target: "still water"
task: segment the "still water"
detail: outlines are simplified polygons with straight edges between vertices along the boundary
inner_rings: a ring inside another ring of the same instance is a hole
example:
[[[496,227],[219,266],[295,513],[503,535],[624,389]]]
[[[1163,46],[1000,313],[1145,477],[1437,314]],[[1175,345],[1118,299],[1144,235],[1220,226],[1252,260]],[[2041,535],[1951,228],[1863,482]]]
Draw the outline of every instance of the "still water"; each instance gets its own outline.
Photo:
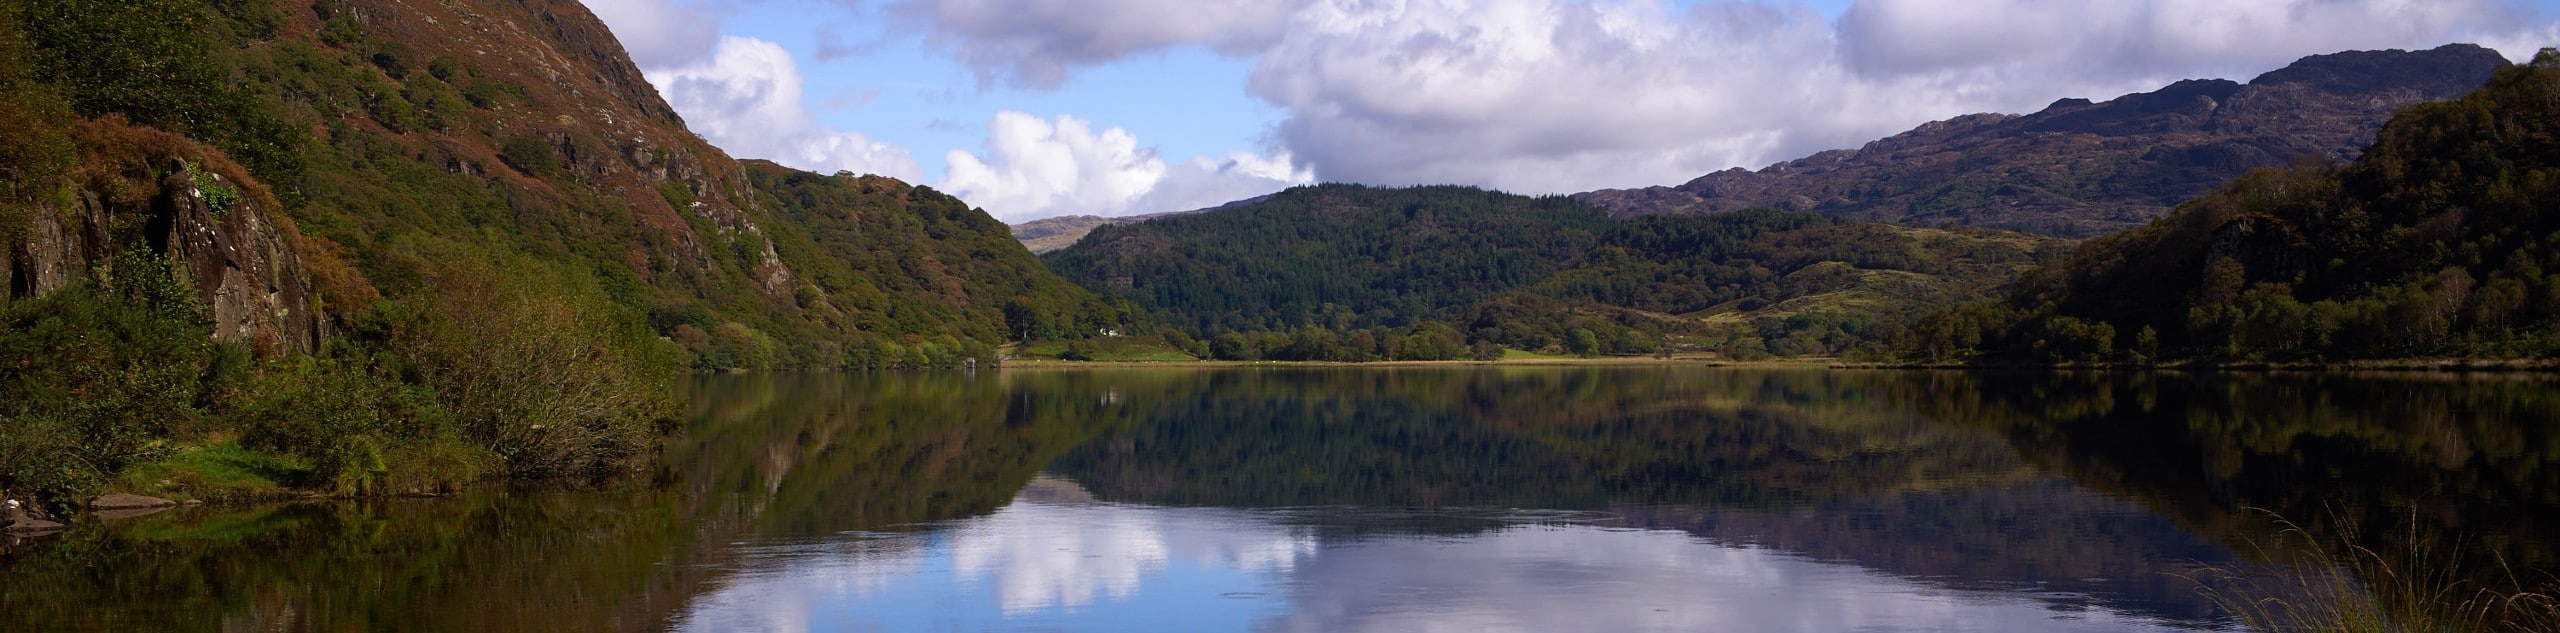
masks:
[[[2234,627],[2201,588],[2238,592],[2222,572],[2279,578],[2299,564],[2284,543],[2411,550],[2460,574],[2548,579],[2560,551],[2560,388],[2526,378],[1752,371],[1650,366],[1387,369],[1025,370],[964,374],[708,376],[689,386],[690,422],[655,474],[588,492],[482,490],[459,498],[186,510],[80,527],[0,551],[0,621],[13,630],[1401,631],[2189,631]],[[2371,533],[2426,533],[2427,539],[2373,539]]]

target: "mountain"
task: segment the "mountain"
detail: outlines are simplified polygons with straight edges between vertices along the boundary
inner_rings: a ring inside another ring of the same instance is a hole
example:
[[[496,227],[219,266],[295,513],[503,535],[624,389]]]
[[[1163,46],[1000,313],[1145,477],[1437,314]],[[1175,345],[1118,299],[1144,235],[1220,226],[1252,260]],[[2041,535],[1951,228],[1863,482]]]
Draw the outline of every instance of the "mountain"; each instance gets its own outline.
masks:
[[[557,476],[624,470],[644,461],[672,407],[669,384],[679,370],[952,366],[987,360],[1018,331],[1130,328],[1134,310],[1054,276],[986,213],[932,189],[872,176],[815,174],[729,157],[695,135],[649,84],[602,22],[575,0],[0,0],[0,152],[0,465],[0,496],[34,489],[55,502],[135,468],[229,441],[311,469],[290,479],[337,491],[426,491],[490,475]]]
[[[1297,360],[1351,360],[1455,357],[1474,343],[1562,353],[1650,353],[1669,343],[1741,354],[1829,355],[1880,344],[1901,322],[1931,306],[1983,295],[2061,250],[2060,240],[1989,229],[1927,229],[1846,221],[1765,209],[1726,214],[1609,219],[1601,210],[1564,197],[1529,197],[1464,187],[1373,188],[1354,184],[1298,187],[1250,204],[1189,215],[1099,227],[1077,244],[1043,256],[1052,269],[1098,292],[1125,297],[1161,322],[1202,338],[1228,338],[1206,352],[1222,357]]]
[[[1060,249],[1073,244],[1096,228],[1103,225],[1137,221],[1143,216],[1121,217],[1110,217],[1087,215],[1068,215],[1040,219],[1012,225],[1010,229],[1014,237],[1033,253],[1041,254]]]
[[[2328,161],[2351,160],[2393,113],[2412,104],[2452,98],[2475,88],[2508,62],[2493,50],[2458,43],[2424,51],[2357,51],[2307,57],[2243,84],[2225,80],[2189,80],[2104,102],[2065,98],[2032,115],[1975,114],[1934,122],[1853,150],[1833,150],[1751,171],[1736,168],[1709,174],[1675,187],[1593,191],[1576,196],[1619,216],[1676,213],[1713,213],[1763,206],[1894,224],[1990,226],[2079,238],[2135,227],[2254,168],[2283,166],[2306,158]]]
[[[2560,54],[2547,50],[2529,64],[2501,69],[2481,88],[2456,100],[2415,105],[2400,112],[2356,161],[2336,168],[2304,166],[2255,171],[2141,228],[2087,242],[2067,258],[2030,275],[2002,298],[1940,312],[1923,324],[1915,351],[1939,359],[1986,357],[2036,361],[2177,358],[2294,360],[2424,356],[2546,356],[2560,352],[2560,275],[2546,274],[2560,262],[2560,144]]]
[[[1209,212],[1099,227],[1075,245],[1042,257],[1058,274],[1099,292],[1126,297],[1176,326],[1196,333],[1288,329],[1312,322],[1339,328],[1405,325],[1447,315],[1452,309],[1552,274],[1587,248],[1609,221],[1600,211],[1562,197],[1532,198],[1466,187],[1374,188],[1355,184],[1296,187],[1256,202]]]
[[[1103,225],[1139,222],[1157,218],[1185,215],[1238,207],[1259,202],[1270,197],[1266,195],[1227,203],[1216,207],[1200,209],[1125,216],[1068,215],[1029,221],[1011,226],[1014,236],[1035,254],[1043,254],[1072,245],[1094,229]]]

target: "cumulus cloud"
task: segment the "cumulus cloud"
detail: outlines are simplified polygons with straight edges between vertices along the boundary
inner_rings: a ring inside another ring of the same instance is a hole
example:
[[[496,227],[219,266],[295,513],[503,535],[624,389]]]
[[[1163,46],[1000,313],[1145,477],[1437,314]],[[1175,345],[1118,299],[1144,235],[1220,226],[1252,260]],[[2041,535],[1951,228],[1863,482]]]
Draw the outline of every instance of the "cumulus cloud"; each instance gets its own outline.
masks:
[[[585,0],[585,5],[611,27],[636,64],[645,67],[669,66],[693,62],[710,54],[719,38],[719,20],[702,6],[669,0]]]
[[[1982,0],[1957,9],[1924,0],[1865,0],[1853,6],[1838,23],[1848,64],[1862,72],[1887,75],[1992,68],[2049,73],[2067,68],[2102,76],[2157,78],[2200,72],[2246,72],[2279,66],[2304,55],[2352,49],[2432,47],[2458,37],[2478,39],[2511,31],[2530,16],[2495,0],[2438,0],[2426,2],[2367,0],[2285,0],[2246,2],[2215,0],[2157,0],[2062,4],[2029,0]]]
[[[1087,1],[903,0],[902,13],[930,20],[930,41],[988,77],[1032,87],[1055,87],[1076,69],[1167,46],[1202,45],[1256,60],[1249,89],[1286,112],[1274,138],[1322,179],[1389,184],[1463,183],[1540,193],[1679,182],[1717,168],[1761,165],[1869,140],[1966,112],[2030,112],[2059,97],[2109,98],[2195,77],[2247,78],[2303,56],[2352,49],[2425,48],[2456,41],[2484,42],[2519,60],[2560,36],[2560,27],[2501,0],[2116,0],[2103,2],[1860,0],[1836,21],[1797,3],[1714,1],[1683,7],[1664,0],[1115,0]]]
[[[927,43],[956,57],[975,71],[982,86],[1000,83],[1033,88],[1057,88],[1073,70],[1176,44],[1204,44],[1222,52],[1240,55],[1260,51],[1278,39],[1289,18],[1306,0],[902,0],[890,8],[895,15],[927,26]]]
[[[1063,114],[1051,120],[1020,112],[1003,111],[990,120],[984,155],[954,149],[947,157],[948,171],[941,188],[988,210],[1000,219],[1016,221],[1062,214],[1118,215],[1195,209],[1262,194],[1312,180],[1312,172],[1291,166],[1288,155],[1269,158],[1239,152],[1223,160],[1199,159],[1171,166],[1127,130],[1118,127],[1096,130],[1090,122]]]
[[[906,148],[882,142],[858,132],[832,129],[814,121],[803,102],[803,80],[791,55],[775,43],[752,38],[724,37],[709,56],[681,65],[648,68],[643,73],[697,133],[735,156],[767,159],[797,168],[826,173],[841,171],[879,174],[915,181],[923,172]]]
[[[1717,168],[1760,165],[1881,137],[1929,120],[1982,111],[2024,112],[2066,95],[2105,99],[2192,76],[2250,76],[2306,55],[2358,48],[2415,48],[2490,35],[2518,22],[2511,8],[2486,0],[2416,3],[2393,0],[2299,0],[2236,3],[2211,0],[2130,0],[2105,3],[1860,1],[1835,23],[1800,7],[1716,2],[1684,10],[1656,1],[1507,0],[1490,6],[1457,0],[1353,1],[1321,2],[1298,15],[1289,34],[1259,61],[1252,85],[1257,94],[1288,109],[1279,139],[1326,178],[1397,184],[1458,181],[1542,193],[1679,182]]]

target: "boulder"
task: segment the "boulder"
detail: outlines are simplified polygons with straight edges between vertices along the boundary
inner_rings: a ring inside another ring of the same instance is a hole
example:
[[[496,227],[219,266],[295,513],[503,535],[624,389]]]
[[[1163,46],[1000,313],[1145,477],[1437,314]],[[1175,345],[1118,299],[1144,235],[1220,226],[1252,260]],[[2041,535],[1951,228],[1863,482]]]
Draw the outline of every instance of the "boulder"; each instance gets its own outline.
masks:
[[[90,513],[102,520],[114,521],[141,517],[168,511],[168,507],[159,507],[157,508],[144,508],[109,510],[100,510]]]
[[[65,528],[64,524],[38,518],[16,500],[9,500],[0,504],[0,528],[9,533],[30,533],[59,531]]]
[[[90,510],[130,510],[175,507],[177,503],[168,499],[121,493],[102,496],[92,501],[89,505]]]

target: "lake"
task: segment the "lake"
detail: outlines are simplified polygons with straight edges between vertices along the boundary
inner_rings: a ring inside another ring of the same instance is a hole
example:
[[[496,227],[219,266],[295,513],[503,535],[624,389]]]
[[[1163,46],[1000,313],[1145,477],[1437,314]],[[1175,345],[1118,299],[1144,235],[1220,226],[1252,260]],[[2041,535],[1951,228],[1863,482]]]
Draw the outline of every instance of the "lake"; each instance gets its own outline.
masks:
[[[2212,595],[2302,597],[2297,577],[2359,579],[2301,555],[2313,547],[2424,562],[2465,583],[2551,578],[2560,558],[2560,388],[2534,376],[1891,372],[1639,366],[1031,370],[930,374],[711,376],[692,381],[687,426],[655,472],[582,490],[478,490],[457,497],[184,509],[117,521],[82,520],[73,531],[0,548],[0,623],[8,630],[971,631],[2175,631],[2235,629]]]

